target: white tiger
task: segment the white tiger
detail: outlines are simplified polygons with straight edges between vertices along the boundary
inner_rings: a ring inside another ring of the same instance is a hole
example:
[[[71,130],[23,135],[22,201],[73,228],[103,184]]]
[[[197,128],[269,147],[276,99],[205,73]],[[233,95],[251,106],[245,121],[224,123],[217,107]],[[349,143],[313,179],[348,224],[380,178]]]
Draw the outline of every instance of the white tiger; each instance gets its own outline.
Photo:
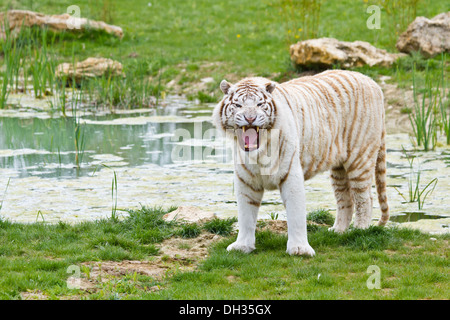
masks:
[[[305,194],[304,181],[323,171],[331,170],[331,179],[337,203],[337,216],[332,230],[343,233],[349,226],[355,209],[354,228],[366,228],[370,225],[372,212],[372,200],[371,189],[374,172],[381,212],[380,225],[384,225],[389,218],[386,190],[385,130],[383,94],[380,88],[372,79],[357,72],[332,70],[313,76],[306,76],[280,84],[258,77],[244,79],[233,85],[223,80],[220,87],[225,96],[213,111],[213,120],[216,127],[225,132],[234,140],[235,152],[235,186],[237,201],[239,230],[237,239],[226,250],[238,250],[248,253],[255,249],[255,233],[258,210],[263,196],[264,189],[272,190],[278,188],[286,209],[288,228],[287,254],[314,256],[315,252],[307,239]]]

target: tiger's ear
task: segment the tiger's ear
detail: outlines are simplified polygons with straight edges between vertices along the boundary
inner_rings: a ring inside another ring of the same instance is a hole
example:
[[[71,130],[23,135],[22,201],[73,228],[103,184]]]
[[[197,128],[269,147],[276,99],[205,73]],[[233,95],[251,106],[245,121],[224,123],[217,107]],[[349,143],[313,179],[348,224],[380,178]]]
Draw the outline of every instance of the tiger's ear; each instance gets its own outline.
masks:
[[[276,83],[275,82],[271,82],[267,84],[266,87],[266,91],[270,93],[271,94],[274,90],[276,86]]]
[[[231,84],[225,80],[222,80],[220,84],[220,88],[222,92],[226,95],[227,95],[231,86]]]

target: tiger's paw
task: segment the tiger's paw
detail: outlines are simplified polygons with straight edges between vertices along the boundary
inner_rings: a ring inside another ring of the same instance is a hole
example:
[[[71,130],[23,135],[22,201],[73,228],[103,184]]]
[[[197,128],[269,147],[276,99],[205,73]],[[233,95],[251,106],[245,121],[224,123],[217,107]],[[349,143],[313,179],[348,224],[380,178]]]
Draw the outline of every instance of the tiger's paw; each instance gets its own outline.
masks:
[[[231,251],[233,250],[240,251],[245,253],[249,253],[253,251],[255,248],[255,246],[248,245],[244,243],[242,243],[234,242],[227,247],[227,251]]]
[[[335,226],[328,228],[328,231],[337,233],[341,234],[345,232],[346,230],[346,228],[339,227]]]
[[[315,252],[313,248],[308,244],[304,245],[296,245],[290,246],[288,247],[286,252],[290,255],[298,255],[309,256],[311,257],[315,255]]]

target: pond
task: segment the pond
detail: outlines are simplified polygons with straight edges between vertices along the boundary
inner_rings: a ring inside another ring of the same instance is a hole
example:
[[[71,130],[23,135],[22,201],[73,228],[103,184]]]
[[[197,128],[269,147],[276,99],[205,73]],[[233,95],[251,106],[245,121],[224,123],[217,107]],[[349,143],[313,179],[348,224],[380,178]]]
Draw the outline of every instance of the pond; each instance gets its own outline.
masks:
[[[236,215],[236,203],[233,191],[233,169],[231,149],[223,137],[216,137],[211,120],[212,104],[201,104],[176,96],[167,97],[156,109],[109,111],[84,110],[73,117],[69,111],[66,118],[58,112],[50,110],[39,101],[33,101],[23,96],[12,96],[10,100],[17,105],[13,108],[0,110],[0,200],[3,199],[0,215],[13,221],[24,222],[43,221],[47,222],[91,220],[110,216],[117,196],[117,206],[119,215],[127,214],[123,209],[153,206],[192,205],[224,217]],[[415,152],[416,164],[420,164],[420,191],[434,178],[438,179],[435,189],[427,197],[422,208],[418,211],[417,202],[407,202],[402,196],[408,195],[408,183],[411,171],[402,148],[413,149],[408,134],[389,134],[387,138],[388,154],[388,195],[393,223],[399,223],[436,233],[448,232],[450,219],[448,196],[450,192],[450,149],[443,147],[428,153]],[[308,211],[324,207],[335,213],[335,202],[327,173],[322,173],[306,183]],[[265,194],[260,213],[260,218],[266,218],[275,213],[281,219],[285,218],[284,209],[277,190]],[[401,219],[410,212],[421,212],[418,219]],[[374,220],[379,218],[378,202],[374,200]],[[115,178],[117,182],[117,189],[112,185]]]

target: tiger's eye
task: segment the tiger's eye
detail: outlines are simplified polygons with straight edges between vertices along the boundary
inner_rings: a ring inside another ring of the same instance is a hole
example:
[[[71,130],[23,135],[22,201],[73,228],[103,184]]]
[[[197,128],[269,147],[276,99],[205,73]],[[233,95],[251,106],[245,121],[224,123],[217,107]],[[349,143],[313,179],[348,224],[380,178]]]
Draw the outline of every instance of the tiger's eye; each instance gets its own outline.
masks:
[[[263,101],[262,103],[258,103],[257,106],[260,107],[265,104],[263,103]]]
[[[237,108],[241,108],[242,106],[238,104],[235,104],[235,105]]]

